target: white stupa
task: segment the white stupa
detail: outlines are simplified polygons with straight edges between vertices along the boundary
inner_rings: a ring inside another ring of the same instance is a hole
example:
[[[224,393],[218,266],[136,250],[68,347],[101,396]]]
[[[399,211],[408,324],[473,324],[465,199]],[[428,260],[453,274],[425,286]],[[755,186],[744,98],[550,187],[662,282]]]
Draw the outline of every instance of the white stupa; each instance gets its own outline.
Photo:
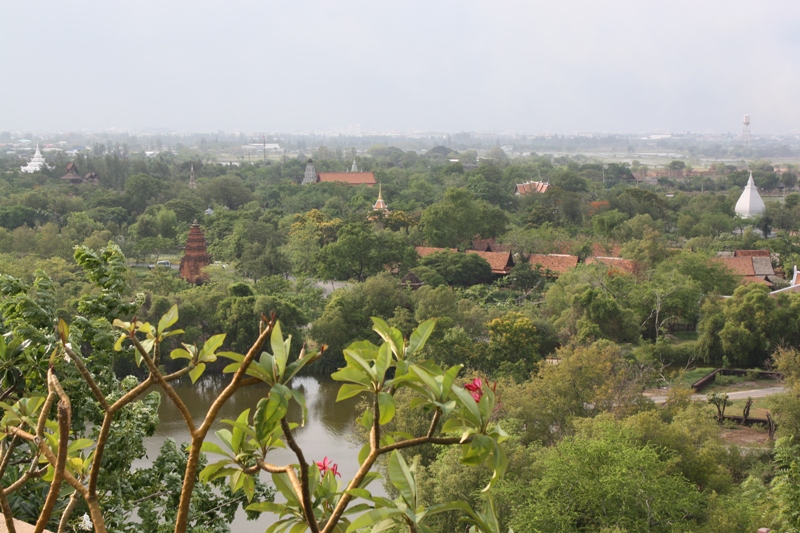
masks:
[[[742,194],[736,204],[735,209],[736,214],[743,218],[749,218],[761,215],[765,210],[765,205],[761,197],[758,192],[753,179],[751,170],[747,184]]]
[[[45,168],[50,168],[46,163],[43,157],[40,152],[38,142],[37,145],[36,150],[32,160],[25,166],[21,167],[21,172],[26,173],[34,173],[39,171]]]

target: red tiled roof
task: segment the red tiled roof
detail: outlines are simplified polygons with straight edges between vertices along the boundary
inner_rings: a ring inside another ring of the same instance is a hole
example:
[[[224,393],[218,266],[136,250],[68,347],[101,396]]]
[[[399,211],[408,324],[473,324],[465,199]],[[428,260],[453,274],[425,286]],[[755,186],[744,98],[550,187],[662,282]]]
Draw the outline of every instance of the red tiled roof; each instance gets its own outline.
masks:
[[[516,184],[514,194],[524,195],[531,193],[542,193],[546,192],[549,187],[549,183],[538,181],[531,181],[524,183],[520,184]]]
[[[740,283],[745,284],[752,284],[754,283],[767,285],[769,287],[774,287],[774,284],[762,277],[758,276],[744,276],[740,279]]]
[[[601,243],[593,243],[591,253],[590,251],[590,256],[599,257],[618,257],[621,252],[621,246],[616,244],[605,245]]]
[[[734,253],[734,257],[770,257],[770,253],[769,250],[736,250]]]
[[[458,250],[454,248],[447,248],[425,247],[414,247],[419,257],[424,257],[431,254],[441,252],[448,251],[453,252],[457,252]]]
[[[578,261],[578,257],[573,255],[559,254],[549,254],[545,255],[541,254],[533,254],[529,256],[529,261],[532,267],[538,264],[543,268],[551,271],[560,275],[568,271],[577,267]]]
[[[751,276],[755,275],[753,264],[752,257],[717,257],[712,259],[712,261],[716,261],[732,271],[734,275],[745,276]]]
[[[638,274],[641,269],[640,265],[636,261],[614,257],[591,256],[586,259],[586,265],[591,264],[598,263],[606,265],[610,268],[634,275]]]
[[[513,260],[510,252],[485,252],[474,250],[467,250],[466,253],[476,254],[485,259],[491,267],[494,274],[508,274],[514,266]]]
[[[347,183],[351,185],[373,185],[377,183],[373,172],[322,172],[318,174],[318,182],[338,182]]]

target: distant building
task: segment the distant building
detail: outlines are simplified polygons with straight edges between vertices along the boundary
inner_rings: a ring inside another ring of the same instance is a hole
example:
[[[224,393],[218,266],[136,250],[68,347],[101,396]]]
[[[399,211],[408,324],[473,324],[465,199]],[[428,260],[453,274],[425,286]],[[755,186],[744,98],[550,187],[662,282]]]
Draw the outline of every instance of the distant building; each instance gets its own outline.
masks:
[[[578,261],[578,256],[566,254],[531,254],[529,257],[529,262],[532,268],[539,264],[544,272],[550,276],[556,278],[577,267]]]
[[[414,273],[410,272],[400,279],[400,284],[402,286],[408,288],[412,290],[416,290],[425,284]]]
[[[478,255],[487,261],[492,269],[492,273],[496,275],[508,275],[514,266],[512,255],[510,252],[484,252],[473,250],[467,250],[466,253],[474,254]]]
[[[25,166],[21,167],[21,172],[26,173],[33,173],[41,171],[43,169],[47,169],[51,168],[46,164],[44,157],[40,153],[38,142],[34,156],[30,162]]]
[[[533,193],[545,193],[549,187],[549,183],[544,182],[540,181],[531,181],[520,184],[515,185],[514,193],[516,196],[520,196]]]
[[[211,258],[207,252],[207,247],[204,235],[196,219],[191,226],[188,235],[183,258],[181,259],[179,273],[180,277],[190,283],[199,285],[207,280],[207,275],[201,270],[205,267],[211,264]]]
[[[765,210],[765,205],[758,192],[752,176],[751,170],[748,181],[741,195],[736,204],[735,209],[736,214],[745,219],[761,215]]]
[[[66,170],[66,174],[58,179],[68,182],[73,185],[79,185],[83,183],[89,183],[94,184],[99,183],[99,175],[95,172],[90,172],[82,176],[79,173],[75,164],[71,162],[67,164]]]
[[[765,256],[751,255],[740,255],[732,257],[717,257],[712,260],[726,267],[738,278],[739,282],[744,284],[757,283],[764,284],[770,287],[774,286],[771,280],[775,275],[769,255]],[[738,253],[757,252],[761,251],[749,250],[743,250]]]
[[[332,182],[345,183],[351,185],[363,185],[374,186],[377,182],[373,172],[327,172],[323,173],[318,173],[317,182]]]
[[[303,179],[301,184],[304,185],[317,182],[317,173],[312,159],[308,159]]]
[[[188,185],[191,190],[196,190],[197,186],[195,172],[194,173],[193,163],[191,166],[190,172],[189,181]]]
[[[373,206],[373,211],[378,212],[385,214],[389,213],[388,205],[384,201],[382,198],[382,193],[381,186],[379,183],[379,193],[378,198],[376,202]],[[355,159],[354,161],[354,167],[355,165]]]
[[[638,276],[643,270],[643,266],[634,260],[624,259],[617,257],[592,256],[586,259],[585,264],[602,264],[608,267],[611,272],[616,271]]]
[[[314,183],[327,182],[335,182],[344,183],[352,185],[363,185],[374,186],[377,182],[373,172],[359,172],[355,158],[349,172],[317,172],[312,160],[308,159],[303,179],[301,184],[306,185]]]

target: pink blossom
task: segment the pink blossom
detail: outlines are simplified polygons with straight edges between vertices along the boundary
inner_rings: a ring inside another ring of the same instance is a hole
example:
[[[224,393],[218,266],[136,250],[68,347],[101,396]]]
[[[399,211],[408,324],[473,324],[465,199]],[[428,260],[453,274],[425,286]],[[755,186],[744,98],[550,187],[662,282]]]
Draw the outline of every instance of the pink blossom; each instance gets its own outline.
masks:
[[[470,394],[475,401],[479,402],[483,394],[482,387],[482,378],[474,378],[472,381],[464,385],[464,387]]]
[[[338,466],[336,463],[332,463],[326,455],[323,460],[316,463],[320,470],[320,475],[323,476],[329,471],[330,471],[336,476],[342,477],[338,471]]]

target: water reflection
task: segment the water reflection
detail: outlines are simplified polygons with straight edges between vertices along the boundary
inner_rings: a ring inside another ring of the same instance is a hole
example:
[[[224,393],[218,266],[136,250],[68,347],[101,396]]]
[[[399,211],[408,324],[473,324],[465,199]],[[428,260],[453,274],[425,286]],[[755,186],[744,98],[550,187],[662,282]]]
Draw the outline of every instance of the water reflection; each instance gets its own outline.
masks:
[[[295,438],[304,451],[307,460],[321,460],[325,455],[338,465],[344,480],[351,479],[358,469],[357,453],[363,444],[354,431],[357,397],[336,403],[336,398],[340,384],[328,378],[305,376],[293,379],[291,386],[304,392],[308,409],[308,418],[304,427],[298,427],[295,431]],[[162,443],[169,437],[180,443],[191,441],[179,410],[162,394],[162,400],[159,410],[160,423],[155,434],[146,440],[147,458],[134,463],[135,468],[148,466],[157,456]],[[196,425],[201,424],[210,406],[229,381],[229,376],[214,376],[192,385],[187,379],[174,386],[178,395],[186,405]],[[212,442],[220,443],[214,432],[229,426],[220,422],[224,419],[236,419],[242,411],[249,408],[254,411],[259,400],[267,395],[269,388],[265,384],[242,388],[234,394],[223,407],[207,439]],[[273,520],[272,515],[264,515],[256,522],[247,522],[241,512],[233,523],[232,531],[247,533],[263,531]],[[267,457],[271,463],[281,465],[296,462],[296,458],[290,450],[277,449]],[[301,409],[292,401],[288,419],[299,423],[301,419]],[[369,486],[375,494],[384,495],[379,482]],[[263,481],[268,481],[268,475],[262,475]]]

